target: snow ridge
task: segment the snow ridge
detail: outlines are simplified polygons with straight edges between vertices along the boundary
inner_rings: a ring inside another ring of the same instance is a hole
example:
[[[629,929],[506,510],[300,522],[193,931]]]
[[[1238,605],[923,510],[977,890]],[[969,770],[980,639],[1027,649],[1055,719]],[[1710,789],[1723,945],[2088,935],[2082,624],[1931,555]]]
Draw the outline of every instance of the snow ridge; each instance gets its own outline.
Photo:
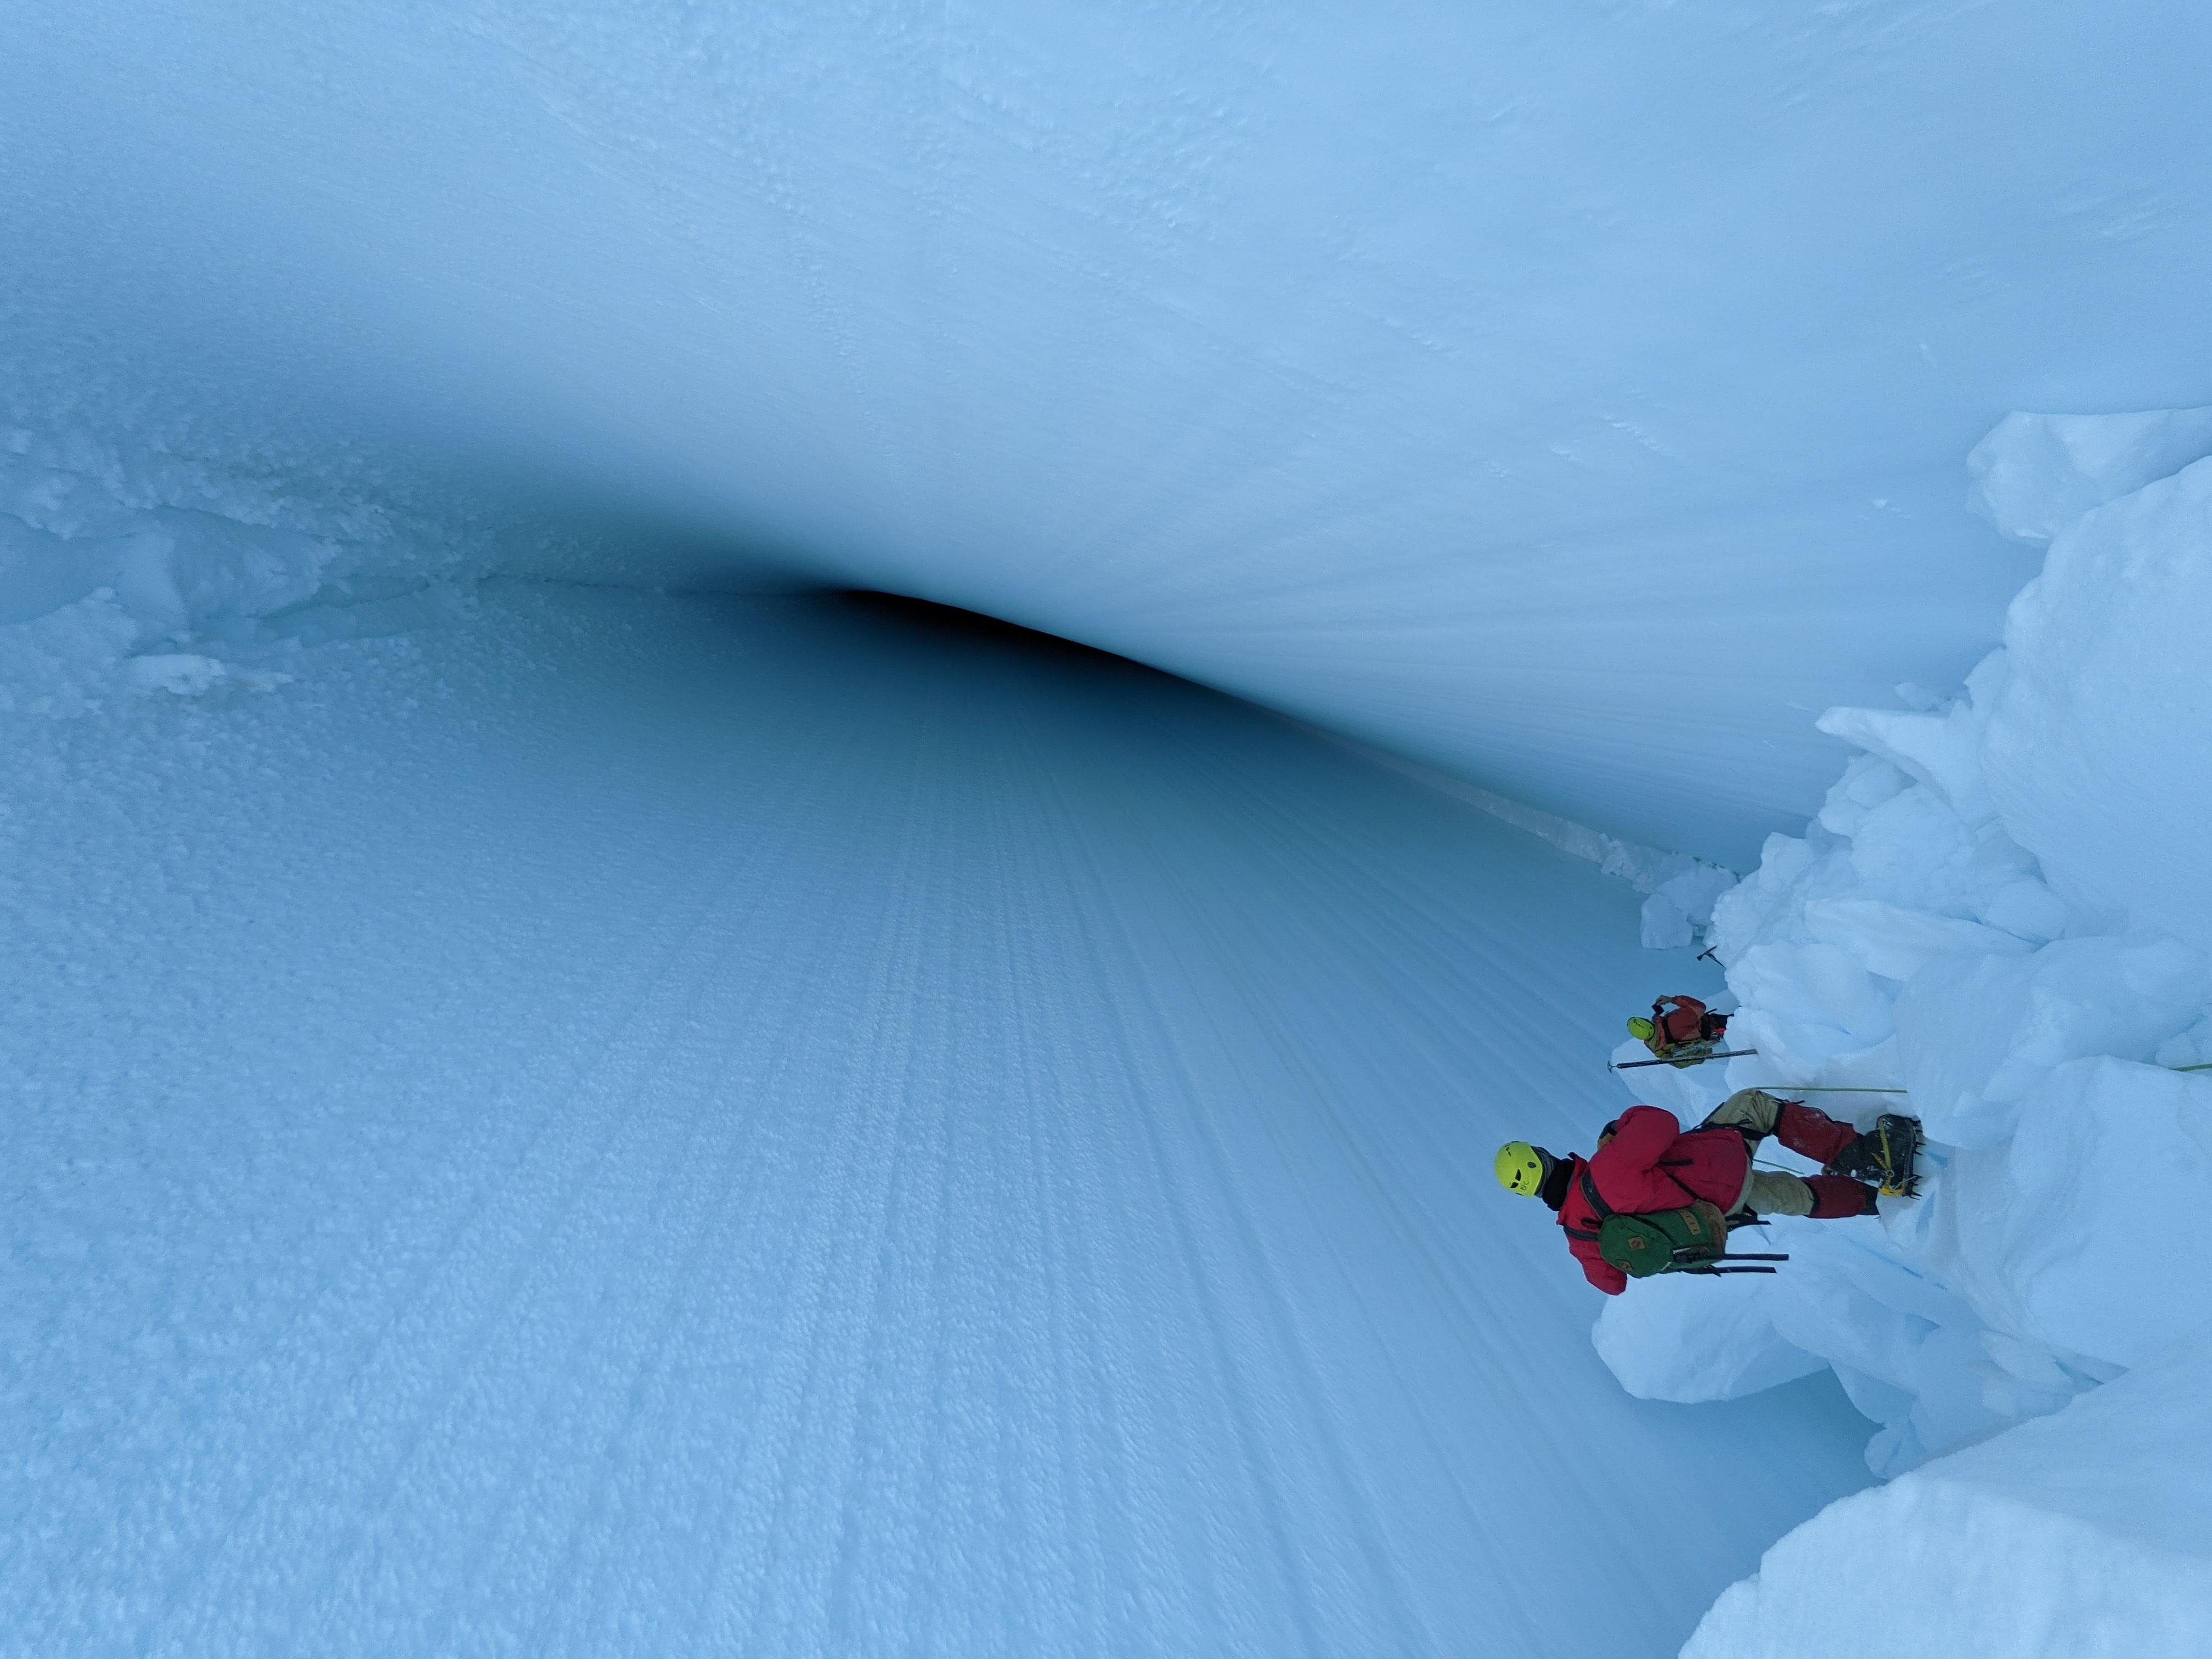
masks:
[[[1884,1492],[1841,1502],[1770,1553],[1762,1576],[1723,1597],[1686,1652],[1701,1656],[1826,1652],[1866,1633],[1831,1605],[1854,1556],[1925,1563],[1906,1646],[1852,1646],[1851,1652],[2197,1651],[2212,1618],[2212,1534],[2192,1522],[2206,1450],[2185,1376],[2199,1376],[2208,1310],[2175,1262],[2212,1176],[2212,1074],[2179,1070],[2212,1058],[2212,904],[2201,866],[2212,690],[2202,647],[2212,628],[2212,460],[2191,459],[2212,437],[2203,410],[2101,417],[2012,416],[1974,452],[1978,509],[2021,537],[2051,536],[2045,569],[2011,605],[2004,637],[1954,700],[1903,711],[1835,708],[1819,725],[1860,748],[1802,837],[1770,837],[1758,870],[1717,904],[1711,935],[1740,1005],[1730,1039],[1758,1053],[1719,1068],[1630,1073],[1631,1087],[1691,1118],[1738,1086],[1766,1086],[1866,1124],[1883,1109],[1917,1112],[1930,1136],[1925,1194],[1855,1223],[1773,1222],[1772,1244],[1793,1257],[1781,1275],[1722,1285],[1662,1281],[1607,1304],[1595,1341],[1632,1393],[1679,1401],[1734,1397],[1827,1364],[1881,1430],[1867,1454],[1876,1474],[1911,1476]]]

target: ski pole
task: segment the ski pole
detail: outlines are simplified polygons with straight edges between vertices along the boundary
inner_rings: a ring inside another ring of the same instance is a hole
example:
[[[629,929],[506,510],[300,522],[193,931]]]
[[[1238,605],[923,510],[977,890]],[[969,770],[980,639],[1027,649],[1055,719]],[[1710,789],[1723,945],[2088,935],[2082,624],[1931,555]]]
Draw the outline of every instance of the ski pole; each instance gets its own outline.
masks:
[[[1736,1057],[1758,1054],[1756,1048],[1717,1052],[1685,1059],[1656,1059],[1646,1061],[1619,1063],[1608,1062],[1609,1069],[1620,1070],[1659,1066],[1674,1066],[1685,1067],[1703,1063],[1707,1060]]]

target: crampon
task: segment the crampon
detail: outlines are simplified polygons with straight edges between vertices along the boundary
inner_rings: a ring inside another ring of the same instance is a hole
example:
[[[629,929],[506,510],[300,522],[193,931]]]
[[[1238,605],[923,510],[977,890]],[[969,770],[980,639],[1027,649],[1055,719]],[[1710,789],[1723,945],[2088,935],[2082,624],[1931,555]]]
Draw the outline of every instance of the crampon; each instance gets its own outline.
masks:
[[[1883,1114],[1872,1129],[1862,1133],[1827,1166],[1828,1172],[1846,1176],[1878,1185],[1882,1196],[1914,1197],[1919,1194],[1917,1159],[1925,1143],[1919,1120],[1902,1115]]]

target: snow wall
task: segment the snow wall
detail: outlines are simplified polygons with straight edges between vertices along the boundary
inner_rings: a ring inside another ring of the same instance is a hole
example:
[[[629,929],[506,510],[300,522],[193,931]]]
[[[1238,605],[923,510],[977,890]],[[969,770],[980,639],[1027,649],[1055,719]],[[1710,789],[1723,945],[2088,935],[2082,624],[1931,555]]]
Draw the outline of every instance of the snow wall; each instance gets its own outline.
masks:
[[[1733,0],[1175,8],[1019,3],[706,6],[679,0],[474,0],[465,5],[86,0],[18,11],[0,59],[0,422],[222,462],[285,500],[365,499],[501,532],[463,538],[479,565],[720,586],[827,581],[919,593],[1091,641],[1397,750],[1596,830],[1747,868],[1767,830],[1811,812],[1840,752],[1808,715],[1964,675],[2030,567],[1957,506],[1956,460],[2003,411],[2193,405],[2212,340],[2200,279],[2212,262],[2211,15],[2191,0],[2108,6],[1891,0],[1807,9]]]
[[[1657,1282],[1607,1304],[1595,1339],[1623,1383],[1648,1398],[1729,1399],[1826,1364],[1879,1422],[1869,1462],[1894,1485],[1836,1506],[1772,1551],[1760,1576],[1729,1593],[1686,1651],[1693,1655],[2196,1653],[2212,1638],[2212,1452],[2200,1401],[2209,1310],[2191,1254],[2212,1158],[2212,895],[2202,851],[2212,799],[2212,410],[2112,417],[2011,416],[1973,453],[1976,505],[2008,533],[2050,547],[2044,571],[2012,605],[2003,641],[1954,699],[1915,693],[1911,708],[1830,710],[1820,725],[1861,749],[1802,837],[1773,836],[1755,873],[1718,901],[1709,933],[1738,1001],[1730,1045],[1758,1051],[1720,1066],[1632,1073],[1634,1089],[1694,1119],[1736,1086],[1766,1085],[1869,1124],[1881,1109],[1918,1113],[1931,1139],[1925,1195],[1859,1222],[1772,1222],[1787,1271],[1739,1287]]]

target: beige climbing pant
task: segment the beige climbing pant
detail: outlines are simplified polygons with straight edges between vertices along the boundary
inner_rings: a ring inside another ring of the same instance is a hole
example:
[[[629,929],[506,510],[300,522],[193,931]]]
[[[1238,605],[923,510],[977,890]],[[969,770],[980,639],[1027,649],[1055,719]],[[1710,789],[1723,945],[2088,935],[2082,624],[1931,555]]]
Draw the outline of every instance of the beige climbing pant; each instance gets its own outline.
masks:
[[[1811,1215],[1815,1202],[1814,1192],[1805,1181],[1792,1173],[1754,1168],[1749,1169],[1742,1193],[1728,1213],[1732,1216],[1747,1212],[1801,1217]],[[1755,1156],[1759,1142],[1774,1133],[1784,1100],[1762,1091],[1747,1088],[1733,1094],[1715,1109],[1700,1127],[1733,1128],[1745,1133],[1747,1146]]]

